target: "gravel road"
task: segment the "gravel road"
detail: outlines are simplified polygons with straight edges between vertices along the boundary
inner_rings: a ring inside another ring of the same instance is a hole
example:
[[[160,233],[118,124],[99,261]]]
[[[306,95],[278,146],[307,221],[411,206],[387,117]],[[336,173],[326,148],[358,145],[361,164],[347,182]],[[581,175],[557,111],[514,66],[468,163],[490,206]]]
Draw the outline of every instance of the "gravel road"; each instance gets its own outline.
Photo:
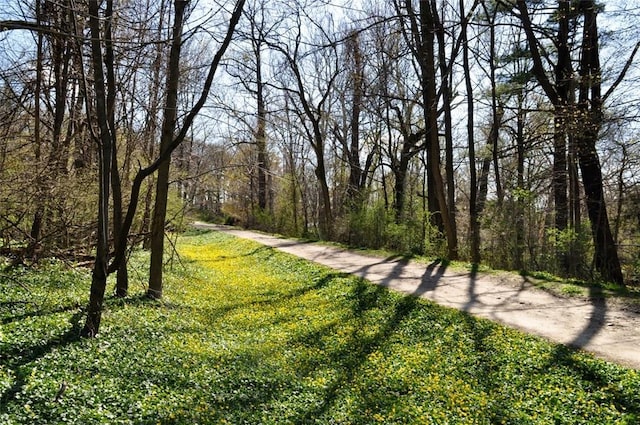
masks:
[[[215,230],[254,241],[323,265],[364,278],[374,283],[401,292],[427,298],[439,304],[465,311],[476,316],[483,317],[526,332],[544,337],[552,341],[583,349],[603,358],[631,368],[640,369],[640,315],[618,303],[600,297],[588,298],[565,298],[556,296],[534,287],[525,277],[508,273],[472,275],[468,272],[448,269],[436,263],[426,265],[399,258],[384,258],[361,254],[344,249],[317,244],[296,241],[230,227],[196,222],[195,227]]]

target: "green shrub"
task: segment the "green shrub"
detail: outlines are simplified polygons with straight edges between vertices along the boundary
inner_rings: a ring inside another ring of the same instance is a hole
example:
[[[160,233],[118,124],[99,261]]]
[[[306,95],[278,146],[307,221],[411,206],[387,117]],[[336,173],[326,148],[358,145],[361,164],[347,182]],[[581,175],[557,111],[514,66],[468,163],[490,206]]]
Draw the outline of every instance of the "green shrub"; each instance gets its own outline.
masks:
[[[345,225],[346,229],[342,231],[343,235],[342,240],[350,245],[378,249],[384,247],[386,243],[386,238],[385,231],[388,219],[384,204],[379,203],[369,207],[364,207],[349,213],[348,219]]]

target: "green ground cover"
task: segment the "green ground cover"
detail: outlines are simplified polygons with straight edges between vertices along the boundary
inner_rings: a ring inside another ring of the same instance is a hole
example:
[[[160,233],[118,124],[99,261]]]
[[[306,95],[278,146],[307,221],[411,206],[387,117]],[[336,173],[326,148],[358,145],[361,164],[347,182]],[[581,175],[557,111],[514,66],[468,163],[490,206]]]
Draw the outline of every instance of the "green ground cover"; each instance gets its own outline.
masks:
[[[180,258],[167,273],[165,298],[161,303],[143,298],[146,258],[141,252],[132,259],[133,295],[127,300],[108,299],[100,336],[91,340],[77,338],[90,280],[87,272],[71,271],[57,262],[43,265],[34,270],[0,268],[0,424],[76,423],[81,424],[466,424],[636,424],[640,422],[640,374],[575,351],[422,300],[393,293],[363,281],[244,240],[217,233],[199,233],[178,239]]]

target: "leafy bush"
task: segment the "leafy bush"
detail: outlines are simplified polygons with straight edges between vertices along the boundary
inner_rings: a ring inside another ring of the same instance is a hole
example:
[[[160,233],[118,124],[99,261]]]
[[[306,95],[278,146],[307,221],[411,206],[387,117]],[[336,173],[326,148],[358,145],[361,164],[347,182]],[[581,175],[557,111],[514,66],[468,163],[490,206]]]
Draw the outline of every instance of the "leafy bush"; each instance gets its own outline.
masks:
[[[343,234],[342,240],[350,245],[378,249],[384,247],[386,242],[385,231],[388,219],[384,204],[380,203],[369,207],[365,206],[356,210],[350,212],[345,224],[346,229],[338,231]]]
[[[590,356],[423,300],[397,294],[354,277],[320,267],[257,244],[212,232],[180,238],[182,264],[167,271],[163,302],[144,299],[145,253],[132,258],[133,295],[128,300],[108,299],[101,334],[95,339],[78,340],[77,331],[89,283],[88,273],[69,271],[57,263],[35,270],[17,270],[0,274],[0,302],[2,318],[0,378],[0,423],[161,424],[375,424],[444,423],[457,424],[633,424],[640,419],[640,373],[598,360]]]

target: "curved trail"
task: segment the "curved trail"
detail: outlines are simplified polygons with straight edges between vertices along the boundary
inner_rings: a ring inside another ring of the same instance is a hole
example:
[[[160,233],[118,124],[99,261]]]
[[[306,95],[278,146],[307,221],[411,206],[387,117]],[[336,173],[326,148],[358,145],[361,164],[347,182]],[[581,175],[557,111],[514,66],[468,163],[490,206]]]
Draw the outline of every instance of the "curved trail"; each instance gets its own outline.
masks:
[[[608,300],[601,298],[561,298],[534,287],[525,277],[514,275],[475,275],[468,272],[452,271],[436,263],[425,265],[398,258],[383,258],[364,255],[334,247],[296,241],[229,227],[195,222],[196,227],[223,232],[254,241],[320,264],[364,278],[374,283],[401,292],[427,298],[441,305],[456,308],[477,316],[487,318],[529,333],[545,337],[552,341],[586,350],[602,358],[636,369],[640,369],[640,315],[615,306]]]

